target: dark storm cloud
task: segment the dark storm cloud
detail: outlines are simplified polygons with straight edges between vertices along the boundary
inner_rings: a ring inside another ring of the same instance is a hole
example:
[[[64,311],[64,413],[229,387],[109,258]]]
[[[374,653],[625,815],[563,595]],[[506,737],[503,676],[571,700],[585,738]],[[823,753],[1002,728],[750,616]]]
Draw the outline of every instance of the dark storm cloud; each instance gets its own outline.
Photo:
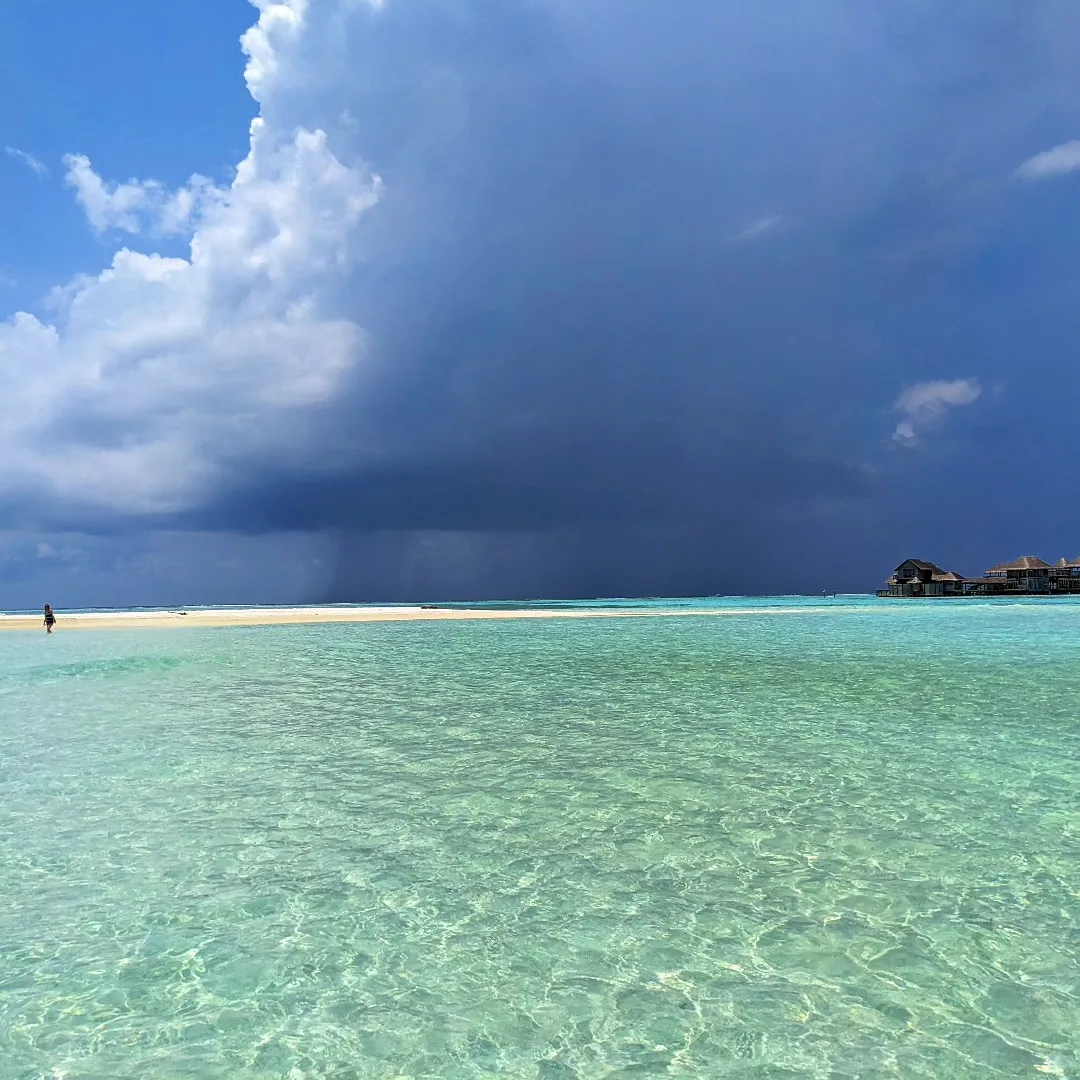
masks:
[[[409,535],[422,530],[432,590],[446,536],[483,535],[465,546],[486,552],[454,588],[491,594],[492,549],[518,552],[496,576],[501,590],[554,550],[544,588],[607,591],[616,585],[600,565],[618,565],[627,592],[658,580],[701,590],[732,560],[758,573],[761,551],[781,559],[826,557],[868,572],[864,550],[913,533],[897,505],[916,497],[915,519],[944,511],[932,479],[949,471],[962,484],[974,453],[1000,464],[1008,438],[993,434],[1001,398],[982,397],[983,429],[961,417],[930,446],[903,452],[889,444],[892,402],[907,383],[945,377],[1008,378],[1015,360],[994,342],[1024,339],[1025,313],[986,309],[1045,263],[1047,248],[1010,231],[1022,208],[1008,178],[1027,154],[1079,129],[1076,30],[1062,4],[720,4],[522,5],[425,3],[389,6],[310,46],[352,56],[345,79],[353,128],[338,132],[386,178],[386,200],[367,225],[368,273],[354,285],[353,308],[373,336],[372,372],[347,410],[357,436],[339,448],[344,466],[321,480],[276,481],[251,490],[233,509],[245,522],[325,524],[344,530],[341,588],[375,588],[356,563],[394,564],[388,554],[353,559],[378,534],[384,549],[413,550]],[[1000,244],[1021,256],[1019,266],[1002,266]],[[724,573],[724,587],[747,586],[747,574]]]
[[[888,3],[597,3],[394,0],[312,25],[307,62],[335,73],[327,88],[280,98],[275,123],[325,126],[338,153],[366,160],[384,179],[383,200],[361,225],[362,270],[342,289],[341,304],[370,334],[370,354],[351,391],[322,418],[323,466],[317,475],[241,471],[228,496],[185,517],[183,526],[237,531],[335,530],[341,544],[335,598],[412,599],[454,596],[726,591],[871,587],[892,559],[915,553],[978,570],[988,555],[1012,555],[1028,513],[1030,548],[1078,525],[1075,510],[1053,519],[1039,514],[1044,460],[1075,451],[1070,348],[1077,326],[1067,267],[1080,235],[1071,180],[1047,191],[1019,190],[1012,175],[1024,158],[1080,133],[1080,29],[1062,0]],[[892,442],[897,395],[912,382],[978,377],[985,392],[908,448]],[[1029,379],[1059,383],[1053,397],[1023,392]],[[1013,491],[1014,512],[994,507],[1000,490]]]

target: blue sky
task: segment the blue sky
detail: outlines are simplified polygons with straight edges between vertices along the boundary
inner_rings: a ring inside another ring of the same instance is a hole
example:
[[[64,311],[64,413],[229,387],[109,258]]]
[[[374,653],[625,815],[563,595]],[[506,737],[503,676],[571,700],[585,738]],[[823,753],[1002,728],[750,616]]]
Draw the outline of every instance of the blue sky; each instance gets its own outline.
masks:
[[[84,215],[63,185],[63,158],[66,154],[93,151],[95,165],[108,177],[151,176],[179,186],[195,171],[225,179],[244,154],[253,103],[243,84],[239,36],[252,23],[253,9],[243,0],[199,4],[194,8],[120,0],[102,6],[63,0],[28,3],[0,0],[0,126],[5,146],[25,150],[50,170],[49,183],[8,156],[0,173],[0,233],[3,237],[3,270],[8,280],[1,300],[7,314],[14,306],[39,304],[42,293],[78,272],[96,272],[112,252],[87,229]]]
[[[872,588],[898,560],[913,554],[970,572],[1019,553],[1080,556],[1080,523],[1068,470],[1076,454],[1077,208],[1080,168],[1080,31],[1065,0],[867,5],[854,0],[571,4],[563,0],[309,0],[193,0],[185,6],[0,2],[0,570],[0,606],[225,602]]]

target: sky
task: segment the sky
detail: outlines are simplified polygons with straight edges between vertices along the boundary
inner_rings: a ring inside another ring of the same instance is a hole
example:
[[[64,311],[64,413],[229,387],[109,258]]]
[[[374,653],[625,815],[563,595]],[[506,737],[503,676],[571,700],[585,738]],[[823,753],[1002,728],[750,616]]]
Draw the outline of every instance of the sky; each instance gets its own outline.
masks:
[[[180,4],[0,1],[0,609],[54,607],[868,591],[908,556],[972,574],[1019,554],[1080,557],[1076,353],[1080,314],[1080,29],[1069,0],[916,0],[901,5],[850,0],[684,0],[669,6],[632,0],[193,0]]]

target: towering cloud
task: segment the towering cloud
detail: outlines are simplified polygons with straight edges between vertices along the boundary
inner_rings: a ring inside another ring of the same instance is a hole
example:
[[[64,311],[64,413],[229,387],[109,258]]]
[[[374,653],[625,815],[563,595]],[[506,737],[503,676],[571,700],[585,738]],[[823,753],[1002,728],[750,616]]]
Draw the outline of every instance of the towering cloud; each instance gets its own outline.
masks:
[[[155,181],[104,182],[85,156],[69,155],[67,176],[94,230],[148,236],[181,232],[190,238],[190,255],[180,258],[122,248],[107,269],[57,289],[50,320],[21,311],[0,326],[0,369],[8,418],[0,431],[0,491],[10,500],[34,501],[45,518],[56,513],[166,514],[200,505],[228,487],[237,474],[286,460],[295,465],[315,453],[312,410],[333,400],[363,352],[363,331],[331,301],[353,258],[352,235],[361,216],[377,203],[378,181],[357,164],[345,165],[332,153],[325,131],[280,126],[262,115],[252,122],[250,148],[229,187],[217,187],[199,175],[173,193]],[[258,25],[243,39],[249,55],[248,79],[255,101],[271,100],[280,66],[279,49],[293,46],[303,30],[304,4],[263,4]]]

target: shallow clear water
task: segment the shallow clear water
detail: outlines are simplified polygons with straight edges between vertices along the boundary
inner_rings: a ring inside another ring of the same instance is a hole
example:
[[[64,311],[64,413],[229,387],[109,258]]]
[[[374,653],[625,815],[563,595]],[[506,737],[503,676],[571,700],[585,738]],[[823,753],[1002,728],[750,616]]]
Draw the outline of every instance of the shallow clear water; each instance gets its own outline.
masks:
[[[1080,1077],[1080,603],[852,603],[839,598],[812,611],[653,620],[415,623],[0,635],[0,1078],[134,1078],[645,1077]]]

